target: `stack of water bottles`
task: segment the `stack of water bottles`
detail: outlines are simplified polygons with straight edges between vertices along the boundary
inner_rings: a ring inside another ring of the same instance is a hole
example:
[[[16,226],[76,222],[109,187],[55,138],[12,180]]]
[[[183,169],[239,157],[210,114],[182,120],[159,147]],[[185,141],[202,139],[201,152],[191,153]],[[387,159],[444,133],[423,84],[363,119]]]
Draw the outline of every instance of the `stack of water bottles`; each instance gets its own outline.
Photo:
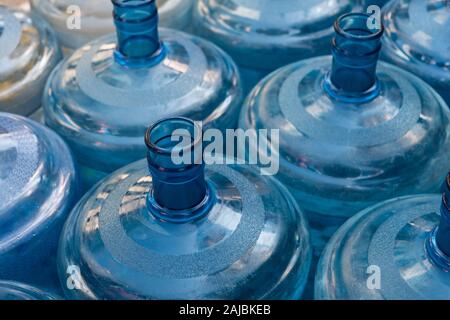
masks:
[[[0,299],[445,299],[450,299],[450,23],[449,0],[257,0],[54,0],[0,1]]]

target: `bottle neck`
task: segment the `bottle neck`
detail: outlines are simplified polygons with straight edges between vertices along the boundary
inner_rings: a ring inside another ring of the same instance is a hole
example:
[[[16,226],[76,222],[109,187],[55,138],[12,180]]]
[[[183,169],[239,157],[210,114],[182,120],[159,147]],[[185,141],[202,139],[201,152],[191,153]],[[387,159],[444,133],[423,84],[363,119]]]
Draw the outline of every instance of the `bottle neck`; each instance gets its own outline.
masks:
[[[437,245],[441,251],[449,257],[450,257],[450,198],[448,194],[444,194],[443,199],[441,206],[441,219],[440,224],[437,230],[436,237],[436,241]]]
[[[335,36],[332,42],[332,56],[333,54],[332,68],[325,82],[325,89],[329,96],[337,100],[345,102],[367,102],[377,97],[380,91],[377,79],[376,72],[377,65],[381,48],[381,37],[383,33],[382,26],[377,27],[372,25],[371,21],[372,17],[363,13],[351,13],[341,16],[335,23]]]
[[[434,229],[427,241],[427,248],[428,254],[432,261],[447,272],[450,272],[450,174],[449,174],[446,181],[446,187],[443,194],[441,207],[440,210],[440,223],[438,227]]]
[[[158,26],[158,13],[156,5],[156,0],[112,0],[114,8],[113,14],[117,37],[117,45],[115,53],[115,61],[121,65],[128,67],[144,67],[154,65],[163,59],[165,54],[164,48],[159,39]]]
[[[147,157],[150,172],[152,176],[152,189],[147,198],[148,208],[152,214],[161,220],[178,223],[193,221],[203,216],[208,212],[213,201],[213,195],[210,188],[205,179],[202,149],[201,127],[193,121],[183,118],[171,118],[157,122],[146,132],[146,143],[148,148]]]

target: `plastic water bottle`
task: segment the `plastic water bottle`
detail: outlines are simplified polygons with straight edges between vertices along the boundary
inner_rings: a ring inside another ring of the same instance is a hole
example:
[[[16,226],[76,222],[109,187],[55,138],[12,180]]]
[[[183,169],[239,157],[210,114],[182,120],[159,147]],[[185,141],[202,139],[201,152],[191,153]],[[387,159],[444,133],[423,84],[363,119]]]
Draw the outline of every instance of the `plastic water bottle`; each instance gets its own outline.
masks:
[[[81,167],[85,185],[91,185],[118,168],[144,157],[146,152],[142,137],[149,123],[170,116],[185,116],[204,121],[206,126],[223,129],[237,126],[242,97],[238,70],[231,58],[213,44],[199,38],[177,31],[157,28],[158,15],[155,0],[130,1],[114,0],[114,18],[118,36],[108,35],[88,44],[77,51],[54,71],[48,82],[46,92],[43,99],[45,122],[65,139],[73,151]]]
[[[397,198],[376,205],[362,212],[345,223],[334,236],[326,249],[319,265],[315,289],[317,299],[355,299],[416,300],[430,299],[437,300],[450,300],[450,193],[442,195],[420,195]]]
[[[11,279],[40,285],[47,288],[57,288],[59,284],[56,269],[56,251],[60,233],[66,218],[77,200],[79,189],[74,164],[68,148],[57,135],[34,121],[15,115],[0,112],[0,266],[0,279]]]
[[[36,15],[30,15],[24,11],[0,5],[0,112],[9,112],[22,115],[29,116],[40,107],[42,94],[46,81],[51,71],[61,59],[61,55],[55,34],[47,23]]]
[[[203,140],[196,134],[202,131],[198,124],[185,118],[170,118],[156,123],[147,131],[146,142],[148,149],[147,160],[138,161],[115,172],[89,191],[72,212],[65,226],[59,250],[59,267],[61,282],[67,282],[66,297],[75,299],[299,299],[306,282],[311,260],[311,251],[305,218],[287,190],[271,176],[262,175],[256,167],[236,164],[224,165],[205,165],[208,156],[197,151]],[[188,144],[176,145],[171,138],[177,135],[190,137]],[[172,153],[181,151],[190,160],[179,163]]]
[[[31,0],[32,9],[47,20],[57,32],[66,55],[70,55],[75,50],[89,42],[101,36],[114,32],[114,24],[111,18],[113,7],[110,0]],[[192,7],[192,0],[158,0],[157,3],[159,10],[160,26],[178,29],[184,31],[187,29],[191,21]]]
[[[336,33],[333,42],[333,56],[325,56],[301,61],[278,70],[265,79],[254,89],[243,107],[240,124],[241,128],[268,129],[279,129],[279,180],[288,187],[309,219],[316,259],[331,236],[345,220],[367,207],[392,197],[419,193],[438,192],[442,179],[450,166],[450,112],[441,97],[427,84],[412,74],[386,63],[378,63],[378,59],[383,29],[372,29],[368,15],[361,13],[352,13],[340,17],[335,24]]]
[[[392,0],[383,10],[383,21],[386,31],[383,41],[383,58],[413,73],[433,86],[450,106],[450,43],[449,39],[450,29],[450,2],[445,0],[438,1],[422,0]]]

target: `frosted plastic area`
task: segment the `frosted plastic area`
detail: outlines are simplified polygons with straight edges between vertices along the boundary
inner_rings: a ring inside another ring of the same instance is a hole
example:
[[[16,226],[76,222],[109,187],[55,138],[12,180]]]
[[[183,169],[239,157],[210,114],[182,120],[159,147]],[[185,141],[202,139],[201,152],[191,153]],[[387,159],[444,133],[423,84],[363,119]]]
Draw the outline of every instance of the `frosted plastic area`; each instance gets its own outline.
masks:
[[[39,108],[45,83],[51,71],[61,58],[56,36],[47,23],[35,15],[29,16],[27,13],[0,5],[0,112],[9,112],[28,116]]]
[[[196,33],[216,43],[231,55],[238,64],[245,84],[246,91],[250,91],[257,82],[270,72],[287,64],[303,59],[330,53],[330,45],[333,32],[332,25],[338,16],[351,11],[352,7],[351,0],[260,0],[256,1],[248,0],[200,0],[194,7],[194,29]]]
[[[317,299],[376,299],[397,300],[450,299],[450,275],[432,263],[425,249],[425,244],[431,232],[439,222],[439,212],[442,196],[438,195],[420,195],[393,199],[377,205],[362,212],[348,221],[334,236],[325,251],[318,268],[315,291]],[[381,274],[379,290],[367,285],[369,277],[373,274],[366,272],[370,266],[373,271],[375,266]]]
[[[50,293],[45,292],[37,288],[32,287],[28,285],[16,282],[6,281],[0,281],[0,300],[55,300],[59,298]]]
[[[444,0],[431,1],[427,0],[396,0],[390,2],[383,11],[383,20],[386,30],[383,42],[383,50],[384,58],[415,74],[433,86],[442,96],[450,106],[450,43],[449,39],[450,27],[450,6],[448,1]]]
[[[300,297],[306,282],[311,259],[311,251],[305,218],[286,189],[271,177],[261,176],[258,169],[252,167],[232,166],[211,166],[206,169],[206,180],[216,200],[207,215],[200,219],[186,223],[173,223],[157,220],[146,207],[147,194],[152,191],[152,179],[148,172],[147,162],[142,160],[117,171],[91,190],[75,208],[66,224],[59,251],[58,265],[62,283],[69,281],[70,275],[66,272],[70,266],[78,266],[80,270],[78,280],[79,290],[65,290],[66,297],[80,299],[295,299]]]
[[[7,6],[11,8],[18,9],[25,11],[29,11],[30,9],[30,7],[29,0],[1,0],[0,3],[2,5],[3,5]]]
[[[450,113],[443,101],[428,85],[413,75],[385,63],[379,63],[377,75],[381,92],[376,99],[361,104],[343,103],[330,99],[323,89],[323,84],[331,67],[331,57],[320,57],[293,64],[281,69],[265,79],[255,88],[243,107],[240,126],[244,128],[268,129],[280,129],[280,169],[278,177],[290,190],[299,204],[309,216],[313,230],[313,245],[321,249],[337,227],[348,218],[366,207],[395,196],[438,191],[443,177],[448,172],[450,160]]]
[[[67,147],[57,135],[39,124],[21,117],[0,112],[0,200],[0,279],[11,279],[33,283],[39,283],[46,287],[55,287],[58,283],[56,275],[55,260],[58,238],[64,222],[76,200],[78,188],[73,160]]]
[[[167,53],[165,59],[150,68],[128,68],[117,64],[114,58],[116,43],[114,35],[109,35],[89,44],[77,51],[54,71],[48,83],[43,102],[46,124],[56,131],[68,142],[85,173],[84,177],[95,182],[106,174],[134,161],[145,157],[146,149],[142,139],[149,123],[171,116],[184,116],[197,120],[203,120],[205,127],[211,126],[221,129],[236,127],[241,105],[242,95],[237,67],[229,57],[214,45],[202,39],[168,29],[161,29],[160,35]]]
[[[70,51],[77,49],[87,43],[101,36],[114,32],[114,26],[112,16],[113,6],[110,0],[31,0],[32,9],[49,21],[58,34],[61,44]],[[160,26],[182,30],[186,30],[191,22],[192,0],[157,0],[160,24]],[[81,11],[81,29],[73,28],[73,17]]]

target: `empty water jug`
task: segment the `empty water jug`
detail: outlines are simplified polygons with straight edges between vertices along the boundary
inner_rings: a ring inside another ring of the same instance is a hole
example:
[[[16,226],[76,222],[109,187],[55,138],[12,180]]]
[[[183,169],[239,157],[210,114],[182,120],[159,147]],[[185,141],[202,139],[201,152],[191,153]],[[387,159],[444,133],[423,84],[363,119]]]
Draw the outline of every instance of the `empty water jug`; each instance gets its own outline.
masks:
[[[84,181],[90,185],[114,170],[144,157],[146,151],[141,142],[148,123],[170,116],[187,116],[204,121],[205,125],[222,129],[235,127],[238,120],[242,94],[237,68],[231,58],[213,44],[199,38],[175,30],[157,28],[158,15],[155,0],[142,0],[136,1],[114,0],[114,16],[117,32],[117,39],[112,35],[108,35],[88,44],[77,51],[54,71],[48,82],[43,101],[45,122],[68,142],[81,166]]]
[[[278,70],[258,84],[246,101],[242,111],[240,126],[244,128],[265,129],[279,129],[279,152],[274,144],[271,150],[279,155],[279,180],[287,186],[308,217],[311,225],[312,240],[316,259],[329,238],[345,220],[368,206],[396,196],[439,191],[442,176],[448,171],[450,162],[450,113],[444,102],[432,88],[414,75],[386,63],[377,63],[383,29],[369,29],[367,22],[369,16],[363,13],[352,13],[340,17],[335,24],[336,34],[333,41],[333,57],[327,56],[304,60]]]
[[[411,300],[431,299],[436,300],[450,299],[450,194],[443,195],[421,195],[396,198],[379,204],[365,210],[345,223],[334,236],[326,249],[319,265],[315,289],[317,299],[366,299]]]
[[[40,107],[42,94],[46,81],[50,73],[59,61],[61,57],[56,35],[45,21],[34,14],[29,15],[23,11],[0,5],[0,111],[9,112],[29,116]]]
[[[37,283],[49,288],[58,287],[58,280],[56,272],[56,249],[61,230],[67,216],[77,200],[78,192],[78,186],[74,164],[69,149],[57,135],[41,125],[23,117],[5,113],[0,113],[0,256],[0,279],[12,279],[29,283]]]
[[[450,106],[450,43],[449,39],[450,29],[450,2],[446,0],[392,0],[383,10],[382,19],[386,29],[386,33],[383,39],[383,58],[415,74],[435,88]]]
[[[59,250],[59,269],[62,282],[67,282],[72,289],[66,289],[66,297],[80,299],[295,299],[300,297],[305,285],[311,259],[308,231],[304,216],[287,190],[271,176],[262,176],[256,167],[240,165],[204,165],[208,156],[196,151],[203,141],[195,132],[202,132],[198,124],[185,118],[172,118],[155,123],[146,133],[146,142],[148,149],[147,160],[138,161],[115,172],[91,190],[75,208],[66,224]],[[180,129],[179,136],[190,136],[189,143],[179,147],[172,139]],[[174,160],[173,153],[177,148],[192,161],[179,162]]]

